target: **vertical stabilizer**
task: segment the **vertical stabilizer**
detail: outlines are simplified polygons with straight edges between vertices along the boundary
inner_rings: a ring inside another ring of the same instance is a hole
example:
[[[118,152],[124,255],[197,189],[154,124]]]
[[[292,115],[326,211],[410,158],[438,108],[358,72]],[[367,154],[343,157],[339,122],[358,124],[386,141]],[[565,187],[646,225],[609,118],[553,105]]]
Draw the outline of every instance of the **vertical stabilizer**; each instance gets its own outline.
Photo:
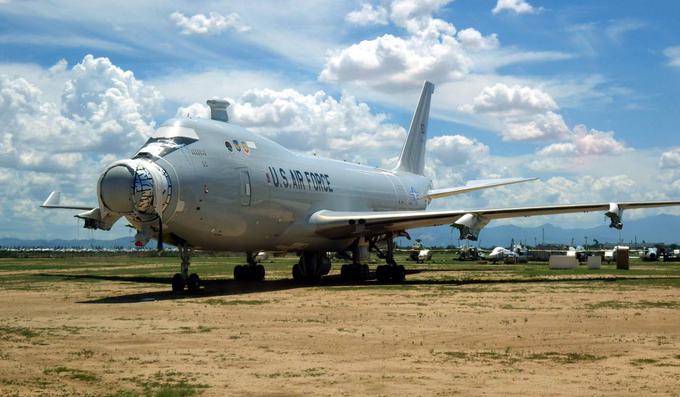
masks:
[[[402,151],[397,165],[394,171],[406,172],[423,175],[424,171],[425,149],[427,137],[427,131],[430,107],[431,97],[434,90],[434,84],[426,80],[423,87],[419,101],[412,119],[407,139]]]

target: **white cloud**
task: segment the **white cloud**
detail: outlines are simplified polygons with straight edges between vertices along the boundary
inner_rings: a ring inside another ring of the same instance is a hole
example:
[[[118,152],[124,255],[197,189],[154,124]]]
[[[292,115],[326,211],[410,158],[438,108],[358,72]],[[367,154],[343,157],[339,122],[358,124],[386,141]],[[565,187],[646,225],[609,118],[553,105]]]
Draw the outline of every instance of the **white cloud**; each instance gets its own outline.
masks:
[[[373,113],[367,104],[359,102],[352,96],[344,95],[338,100],[322,91],[307,95],[290,88],[278,91],[269,89],[257,89],[248,91],[234,100],[229,108],[230,120],[234,123],[275,139],[286,147],[297,151],[329,155],[333,157],[353,160],[360,159],[364,162],[369,161],[374,164],[378,164],[385,153],[394,154],[401,146],[406,135],[404,127],[389,123],[387,115]],[[177,116],[209,117],[207,106],[195,102],[195,104],[177,109]]]
[[[533,13],[538,10],[530,4],[525,0],[498,0],[496,5],[492,11],[493,14],[497,14],[503,11],[513,12],[517,14]]]
[[[540,89],[517,85],[509,86],[505,84],[500,83],[487,87],[476,97],[471,105],[466,105],[461,107],[462,110],[478,113],[497,113],[506,114],[542,112],[557,110],[558,106],[552,97]]]
[[[613,131],[605,132],[594,129],[588,130],[584,125],[578,125],[574,128],[573,135],[569,138],[571,142],[552,144],[542,149],[537,153],[541,156],[552,157],[571,157],[594,156],[609,154],[619,153],[626,150],[625,144],[615,139]]]
[[[90,139],[89,150],[105,150],[110,153],[130,149],[130,144],[135,145],[139,140],[149,136],[154,128],[153,115],[160,110],[162,98],[157,90],[136,79],[131,71],[125,71],[111,63],[108,58],[96,58],[87,54],[81,62],[73,67],[71,79],[66,82],[62,96],[61,114],[70,120],[87,123]]]
[[[217,12],[210,12],[207,16],[204,14],[196,14],[190,17],[185,16],[183,13],[176,11],[171,14],[170,18],[178,27],[182,29],[181,33],[187,35],[197,34],[200,35],[212,35],[220,33],[226,30],[232,30],[236,32],[245,32],[251,30],[250,26],[244,24],[238,14],[232,13],[225,16]]]
[[[67,70],[68,66],[68,62],[64,59],[62,58],[56,63],[48,69],[49,74],[53,75],[65,72]]]
[[[680,148],[674,148],[670,150],[663,153],[660,158],[660,167],[668,169],[676,169],[680,168]]]
[[[495,33],[488,36],[483,36],[480,32],[473,28],[467,28],[458,32],[456,36],[462,45],[467,48],[473,50],[489,50],[497,48],[500,45],[496,34]]]
[[[664,50],[664,54],[668,59],[668,65],[680,68],[680,46],[671,46],[673,47],[669,47]]]
[[[54,213],[49,216],[37,207],[51,189],[63,190],[72,202],[83,204],[96,203],[95,184],[100,169],[112,160],[130,155],[143,141],[154,125],[152,114],[159,110],[162,99],[157,91],[136,79],[131,71],[125,71],[114,65],[106,58],[98,58],[88,55],[71,69],[62,61],[39,73],[33,68],[25,69],[40,83],[66,76],[60,103],[51,101],[33,82],[15,75],[0,74],[0,174],[7,176],[0,191],[0,225],[10,225],[11,229],[0,227],[0,234],[18,235],[28,233],[35,237],[38,230],[71,223],[73,213]]]
[[[520,118],[506,118],[506,126],[502,129],[501,133],[503,140],[510,141],[546,140],[563,138],[571,132],[560,114],[549,111],[532,115],[528,119]],[[522,119],[525,121],[517,121]]]
[[[93,158],[84,155],[95,149],[102,153],[114,153],[120,155],[127,150],[131,150],[142,142],[153,126],[151,114],[158,110],[161,99],[157,92],[135,79],[131,72],[126,72],[111,64],[107,58],[95,58],[89,55],[72,69],[69,79],[64,88],[61,106],[44,100],[43,93],[35,85],[23,78],[0,74],[0,167],[19,170],[32,170],[46,172],[59,172],[73,170],[84,166],[81,162]],[[55,69],[64,69],[62,62],[44,72],[48,74],[55,73]]]
[[[616,43],[620,43],[624,36],[628,33],[644,28],[647,24],[645,22],[634,19],[624,19],[620,20],[614,20],[609,23],[605,30],[605,33],[610,40]]]
[[[344,49],[331,53],[320,75],[321,80],[331,82],[358,82],[390,90],[395,90],[409,86],[419,85],[426,79],[437,81],[444,81],[461,78],[469,72],[472,62],[459,41],[455,36],[455,27],[441,20],[432,19],[424,30],[419,31],[405,39],[387,34],[372,40],[365,40]]]
[[[459,109],[465,112],[480,114],[487,114],[498,119],[501,124],[499,131],[504,140],[511,141],[545,140],[562,138],[571,133],[561,115],[554,112],[559,109],[557,104],[551,96],[540,89],[526,86],[498,83],[492,86],[485,87],[480,94],[476,96],[471,104],[459,105]]]
[[[388,13],[386,8],[382,6],[374,6],[369,3],[362,3],[360,9],[351,12],[346,15],[345,20],[350,23],[357,25],[388,25]]]

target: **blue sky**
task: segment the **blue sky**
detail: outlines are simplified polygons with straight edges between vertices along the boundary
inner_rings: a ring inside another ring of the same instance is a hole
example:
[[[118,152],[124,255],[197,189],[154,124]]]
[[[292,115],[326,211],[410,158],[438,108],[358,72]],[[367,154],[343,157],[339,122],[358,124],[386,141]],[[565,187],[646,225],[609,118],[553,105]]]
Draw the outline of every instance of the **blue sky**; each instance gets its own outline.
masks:
[[[119,2],[113,9],[109,3],[88,1],[44,2],[4,0],[0,2],[0,100],[0,137],[0,164],[6,189],[1,193],[0,236],[45,237],[75,233],[69,213],[44,219],[44,213],[33,208],[52,188],[62,190],[73,202],[94,203],[93,187],[99,170],[113,160],[128,156],[160,122],[176,115],[205,115],[204,99],[219,97],[232,99],[232,119],[297,150],[388,167],[399,149],[423,79],[436,82],[430,132],[428,170],[438,186],[458,185],[469,179],[514,176],[540,176],[541,181],[526,189],[508,188],[438,203],[443,208],[523,205],[545,203],[680,198],[680,151],[678,143],[680,92],[680,3],[673,1],[617,1],[461,0],[310,2],[299,1]],[[550,221],[571,226],[598,224],[599,216],[577,216],[525,221],[532,224]]]

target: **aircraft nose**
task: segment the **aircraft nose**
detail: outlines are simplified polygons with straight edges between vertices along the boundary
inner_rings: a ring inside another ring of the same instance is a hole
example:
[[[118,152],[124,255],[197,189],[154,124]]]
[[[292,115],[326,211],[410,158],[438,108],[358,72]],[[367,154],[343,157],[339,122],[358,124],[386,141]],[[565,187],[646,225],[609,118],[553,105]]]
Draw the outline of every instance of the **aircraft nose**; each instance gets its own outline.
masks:
[[[172,193],[172,183],[167,171],[155,162],[140,160],[126,160],[113,164],[102,174],[99,185],[99,194],[103,206],[110,211],[121,214],[133,214],[160,215],[166,208],[170,201]]]
[[[133,213],[135,206],[132,193],[134,185],[135,173],[131,168],[124,165],[117,165],[108,169],[101,178],[100,185],[100,196],[103,203],[109,211],[120,213]]]

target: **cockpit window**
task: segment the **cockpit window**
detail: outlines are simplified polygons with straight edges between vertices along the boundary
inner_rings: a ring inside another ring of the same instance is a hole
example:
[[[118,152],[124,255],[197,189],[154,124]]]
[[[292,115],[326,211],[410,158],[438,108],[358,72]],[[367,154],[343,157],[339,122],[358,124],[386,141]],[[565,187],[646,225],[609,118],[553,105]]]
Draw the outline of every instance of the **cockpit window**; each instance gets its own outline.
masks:
[[[182,147],[197,141],[196,139],[182,137],[164,138],[155,138],[151,137],[139,150],[134,157],[145,157],[149,156],[158,158],[163,157]]]

